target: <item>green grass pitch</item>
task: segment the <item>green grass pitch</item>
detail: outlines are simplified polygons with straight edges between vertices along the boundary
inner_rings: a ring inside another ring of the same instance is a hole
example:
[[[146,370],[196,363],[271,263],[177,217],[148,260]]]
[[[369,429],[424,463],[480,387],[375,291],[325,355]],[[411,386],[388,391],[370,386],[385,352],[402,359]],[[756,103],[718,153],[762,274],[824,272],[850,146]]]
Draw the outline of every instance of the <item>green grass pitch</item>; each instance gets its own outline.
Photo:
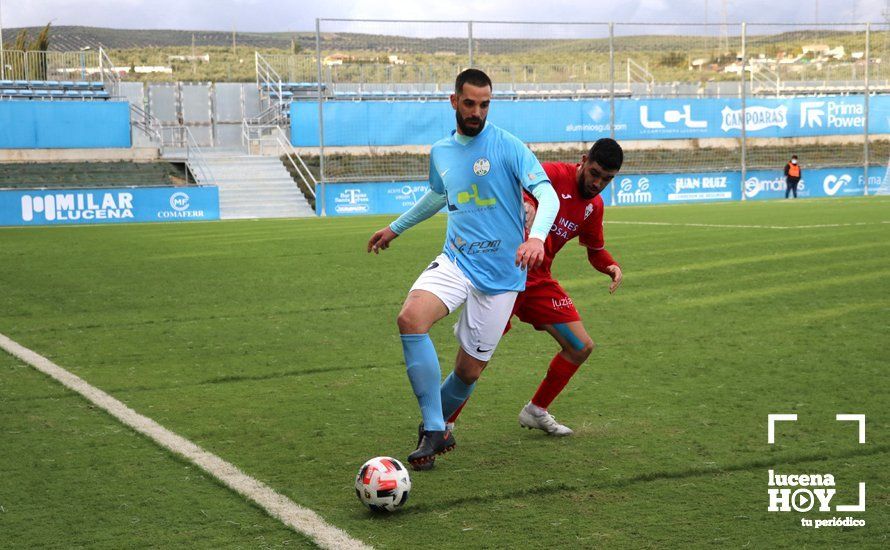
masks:
[[[547,336],[519,323],[502,342],[456,429],[457,450],[442,458],[434,471],[414,473],[410,501],[401,512],[380,518],[362,509],[351,490],[356,469],[371,456],[392,455],[402,460],[413,448],[419,413],[404,371],[395,318],[409,285],[441,248],[445,219],[439,216],[408,232],[378,257],[363,252],[368,236],[391,218],[367,218],[0,229],[0,332],[56,362],[135,409],[224,458],[357,538],[380,549],[429,545],[442,548],[887,547],[890,527],[890,199],[879,197],[607,209],[606,242],[626,273],[623,286],[610,297],[607,278],[589,268],[581,247],[569,244],[555,263],[556,274],[573,297],[597,348],[550,410],[577,435],[559,440],[518,428],[516,415],[532,394],[557,348]],[[180,458],[171,455],[11,356],[0,354],[0,547],[301,547],[313,545]],[[837,482],[834,504],[855,504],[857,482],[867,483],[865,513],[767,512],[769,470],[787,474],[832,473]],[[447,319],[432,331],[445,374],[452,368],[456,345]],[[866,520],[864,528],[803,527],[800,520],[848,516]],[[867,443],[858,444],[856,424],[835,422],[836,413],[866,414]],[[775,445],[766,444],[769,413],[797,413],[798,422],[777,424]]]

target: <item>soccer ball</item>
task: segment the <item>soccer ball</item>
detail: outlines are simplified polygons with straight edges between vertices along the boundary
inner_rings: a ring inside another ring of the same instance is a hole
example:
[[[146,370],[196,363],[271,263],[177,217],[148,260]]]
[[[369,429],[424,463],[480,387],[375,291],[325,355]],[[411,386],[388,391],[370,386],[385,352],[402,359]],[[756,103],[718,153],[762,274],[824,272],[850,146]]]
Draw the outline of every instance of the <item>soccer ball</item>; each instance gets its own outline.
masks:
[[[411,486],[410,478],[407,470],[402,463],[392,457],[375,457],[363,464],[358,473],[355,480],[355,489],[358,499],[372,511],[384,511],[393,512],[403,505],[407,501]]]

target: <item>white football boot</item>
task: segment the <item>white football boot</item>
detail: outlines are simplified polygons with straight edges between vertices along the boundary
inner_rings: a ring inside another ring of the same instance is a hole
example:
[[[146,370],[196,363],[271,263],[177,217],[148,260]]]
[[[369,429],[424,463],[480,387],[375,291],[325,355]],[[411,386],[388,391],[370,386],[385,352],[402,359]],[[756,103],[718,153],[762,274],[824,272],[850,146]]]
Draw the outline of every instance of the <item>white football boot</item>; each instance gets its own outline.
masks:
[[[573,430],[557,422],[553,416],[545,410],[538,407],[529,402],[519,413],[519,424],[523,427],[530,429],[540,429],[553,436],[567,436],[573,434]]]

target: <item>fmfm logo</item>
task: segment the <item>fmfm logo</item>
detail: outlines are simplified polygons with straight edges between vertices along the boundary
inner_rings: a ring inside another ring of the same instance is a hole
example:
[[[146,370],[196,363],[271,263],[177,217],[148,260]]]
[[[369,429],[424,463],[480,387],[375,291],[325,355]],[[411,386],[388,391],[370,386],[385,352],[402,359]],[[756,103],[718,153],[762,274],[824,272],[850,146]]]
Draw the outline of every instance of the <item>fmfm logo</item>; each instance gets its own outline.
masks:
[[[691,112],[691,105],[683,105],[681,110],[673,110],[671,109],[665,110],[661,120],[650,120],[649,115],[649,107],[643,104],[640,108],[640,121],[643,127],[649,129],[666,129],[665,123],[676,124],[682,121],[686,128],[697,129],[706,129],[708,125],[707,120],[693,120]]]
[[[640,177],[636,182],[628,177],[624,177],[619,184],[619,189],[616,194],[618,204],[636,204],[651,203],[653,198],[650,190],[650,183],[649,179],[645,177]]]
[[[466,204],[473,201],[476,206],[483,208],[493,206],[497,203],[496,198],[492,197],[481,197],[478,188],[476,184],[472,184],[469,191],[462,191],[457,194],[457,204]],[[458,207],[450,202],[448,194],[446,192],[446,203],[447,201],[449,211],[457,211]]]
[[[811,511],[828,512],[865,512],[865,482],[858,483],[858,504],[835,504],[832,509],[832,501],[837,493],[835,478],[831,473],[782,474],[770,469],[768,473],[768,512],[807,512]],[[863,526],[865,521],[849,517],[821,520],[801,519],[802,525],[818,528],[828,526]],[[797,422],[797,414],[769,414],[767,432],[769,445],[775,444],[775,423],[780,422]],[[858,422],[858,444],[865,444],[865,414],[836,414],[836,420],[840,422]]]

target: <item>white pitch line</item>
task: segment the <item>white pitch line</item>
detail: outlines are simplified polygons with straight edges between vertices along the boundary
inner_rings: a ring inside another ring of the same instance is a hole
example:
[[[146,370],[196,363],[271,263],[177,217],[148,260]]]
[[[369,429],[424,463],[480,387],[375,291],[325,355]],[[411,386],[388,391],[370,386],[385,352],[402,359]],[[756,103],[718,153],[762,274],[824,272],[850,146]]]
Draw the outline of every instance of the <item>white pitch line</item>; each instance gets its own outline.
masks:
[[[309,537],[322,548],[339,549],[371,549],[367,545],[327,522],[312,510],[300,506],[261,482],[240,471],[237,467],[162,426],[153,420],[134,411],[121,402],[35,352],[0,334],[0,348],[68,387],[134,430],[148,437],[164,448],[184,457],[242,496],[253,501],[268,513],[292,529]]]
[[[608,220],[604,223],[611,224],[640,225],[663,226],[694,227],[712,228],[769,229],[803,229],[828,228],[888,224],[890,221],[828,224],[802,225],[790,226],[768,225],[721,224],[687,223],[661,222],[633,221],[624,221]]]

